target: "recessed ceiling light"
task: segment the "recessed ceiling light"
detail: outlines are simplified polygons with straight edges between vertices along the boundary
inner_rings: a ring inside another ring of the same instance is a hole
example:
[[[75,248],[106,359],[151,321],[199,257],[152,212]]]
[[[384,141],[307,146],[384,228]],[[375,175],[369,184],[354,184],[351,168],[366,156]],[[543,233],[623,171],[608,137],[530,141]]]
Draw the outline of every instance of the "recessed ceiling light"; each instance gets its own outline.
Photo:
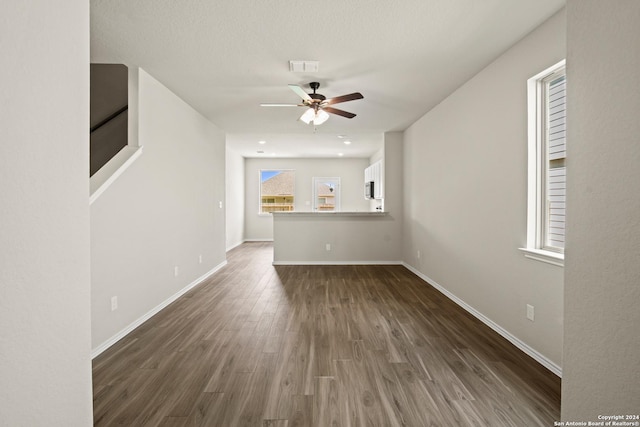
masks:
[[[263,145],[267,143],[266,142],[265,140],[261,140],[259,141],[258,142],[258,143]]]
[[[342,157],[344,154],[342,153],[338,153],[338,156]]]
[[[344,144],[349,145],[351,144],[351,141],[349,140],[344,140],[344,142],[343,140]]]
[[[338,135],[337,137],[341,139],[343,139],[347,137],[346,135]]]
[[[276,156],[276,153],[271,153],[271,156]]]

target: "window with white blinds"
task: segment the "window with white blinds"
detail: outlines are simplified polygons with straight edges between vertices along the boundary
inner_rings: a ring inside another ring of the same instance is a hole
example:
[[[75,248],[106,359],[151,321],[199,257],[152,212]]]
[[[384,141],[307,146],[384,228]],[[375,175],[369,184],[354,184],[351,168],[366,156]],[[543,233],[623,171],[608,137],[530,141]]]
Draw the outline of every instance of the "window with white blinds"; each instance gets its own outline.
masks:
[[[566,201],[566,86],[565,60],[528,80],[528,137],[529,141],[528,160],[528,198],[527,247],[521,249],[525,252],[525,256],[558,265],[563,265],[565,243]]]
[[[546,160],[545,169],[545,199],[543,215],[544,226],[543,230],[543,249],[560,251],[564,250],[565,236],[566,181],[566,168],[565,164],[566,152],[566,79],[563,69],[555,72],[543,80],[545,97],[544,102],[545,115],[544,119]]]

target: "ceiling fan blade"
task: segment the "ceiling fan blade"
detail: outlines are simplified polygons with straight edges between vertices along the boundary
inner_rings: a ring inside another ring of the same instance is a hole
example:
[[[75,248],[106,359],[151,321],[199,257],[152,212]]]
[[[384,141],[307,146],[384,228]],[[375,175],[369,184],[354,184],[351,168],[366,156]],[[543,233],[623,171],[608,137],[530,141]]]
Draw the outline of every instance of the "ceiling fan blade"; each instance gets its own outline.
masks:
[[[305,101],[312,102],[313,100],[300,86],[289,84],[289,88]]]
[[[260,106],[265,107],[291,107],[306,106],[303,104],[292,104],[272,103],[261,103]]]
[[[323,102],[324,105],[328,105],[345,102],[359,99],[363,99],[363,95],[361,93],[357,92],[353,93],[328,99]]]
[[[342,116],[350,119],[356,116],[356,114],[352,113],[342,110],[331,107],[323,107],[322,109],[327,112],[330,113]]]

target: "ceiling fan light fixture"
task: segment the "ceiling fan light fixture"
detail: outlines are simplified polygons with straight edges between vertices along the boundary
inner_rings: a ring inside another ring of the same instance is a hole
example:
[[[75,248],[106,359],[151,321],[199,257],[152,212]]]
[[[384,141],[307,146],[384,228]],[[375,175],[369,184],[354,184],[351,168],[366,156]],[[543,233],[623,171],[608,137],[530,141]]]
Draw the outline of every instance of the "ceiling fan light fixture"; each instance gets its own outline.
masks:
[[[309,124],[315,117],[315,110],[312,108],[308,108],[302,115],[299,119],[305,123],[305,124]]]
[[[319,125],[323,123],[329,118],[329,114],[323,110],[318,110],[318,111],[315,116],[314,123],[314,125]]]

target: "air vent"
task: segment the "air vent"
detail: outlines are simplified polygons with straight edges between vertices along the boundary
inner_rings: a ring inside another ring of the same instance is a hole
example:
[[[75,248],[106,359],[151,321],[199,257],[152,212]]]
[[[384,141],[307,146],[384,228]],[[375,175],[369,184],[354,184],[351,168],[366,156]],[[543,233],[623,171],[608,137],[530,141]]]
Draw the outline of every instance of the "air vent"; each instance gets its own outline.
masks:
[[[289,60],[289,68],[291,72],[305,72],[307,73],[318,72],[319,68],[319,61],[295,60]]]

